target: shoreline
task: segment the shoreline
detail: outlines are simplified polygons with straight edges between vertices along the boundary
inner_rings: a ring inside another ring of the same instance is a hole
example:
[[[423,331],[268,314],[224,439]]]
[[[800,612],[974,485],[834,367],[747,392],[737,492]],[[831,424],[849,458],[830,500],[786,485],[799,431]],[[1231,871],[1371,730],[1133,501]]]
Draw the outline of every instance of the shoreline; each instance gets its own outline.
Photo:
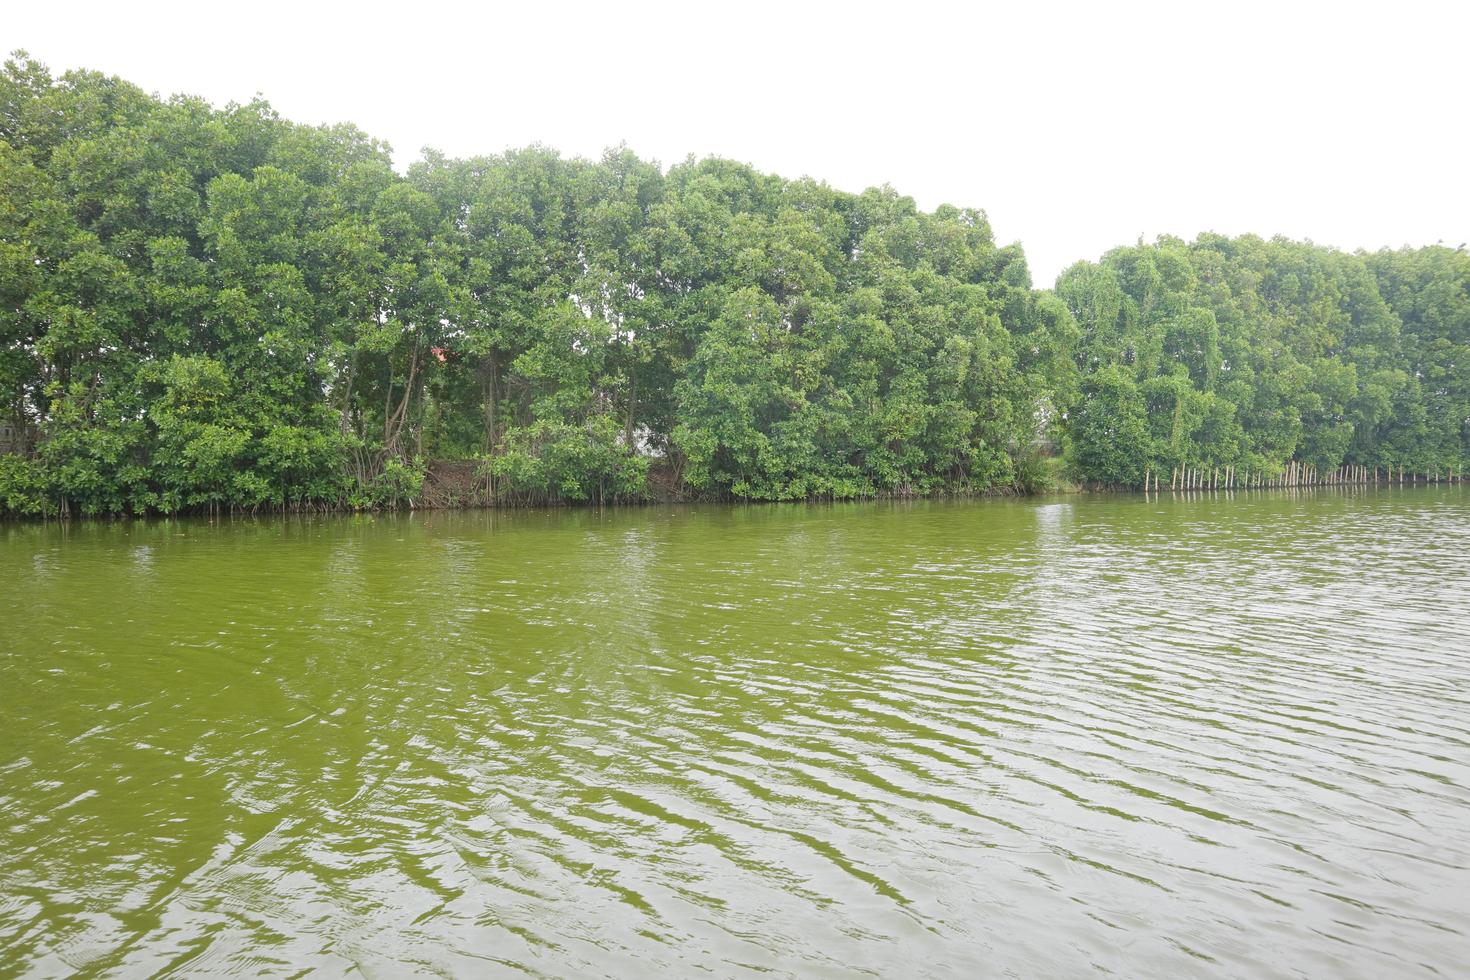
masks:
[[[1031,490],[1008,488],[972,492],[892,493],[848,497],[818,496],[780,500],[718,496],[672,497],[595,501],[562,501],[419,503],[401,506],[354,507],[346,505],[312,505],[219,509],[200,508],[175,511],[123,512],[56,515],[0,514],[0,525],[74,524],[85,522],[112,523],[190,519],[377,516],[392,515],[458,513],[476,511],[499,512],[507,514],[556,511],[577,512],[686,506],[723,506],[764,507],[823,504],[904,503],[1034,499],[1050,497],[1112,497],[1141,496],[1147,499],[1192,499],[1243,494],[1362,489],[1398,489],[1464,485],[1458,474],[1450,476],[1360,483],[1318,483],[1297,485],[1184,488],[1090,487],[1070,483]]]

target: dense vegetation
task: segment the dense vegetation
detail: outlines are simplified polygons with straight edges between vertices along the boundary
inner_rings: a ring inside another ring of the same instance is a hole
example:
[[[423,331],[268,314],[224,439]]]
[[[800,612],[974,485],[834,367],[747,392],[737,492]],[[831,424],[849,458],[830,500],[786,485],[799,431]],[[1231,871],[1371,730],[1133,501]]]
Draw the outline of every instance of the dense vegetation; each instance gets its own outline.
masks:
[[[537,148],[460,161],[432,154],[399,175],[383,146],[351,126],[307,127],[282,120],[263,102],[216,109],[195,98],[157,99],[120,80],[79,71],[58,78],[20,54],[0,74],[0,417],[12,435],[0,448],[0,513],[90,513],[711,496],[768,500],[1033,488],[1046,478],[1041,455],[1059,447],[1072,476],[1085,483],[1130,486],[1179,464],[1277,471],[1296,460],[1327,469],[1346,463],[1458,469],[1470,454],[1470,254],[1443,247],[1355,256],[1292,241],[1205,237],[1126,248],[1066,271],[1054,292],[1034,290],[1020,247],[996,245],[983,212],[944,206],[930,214],[888,189],[846,194],[810,180],[784,180],[723,159],[688,160],[665,170],[620,148],[592,162]]]
[[[1062,274],[1056,288],[1082,330],[1076,353],[1082,381],[1066,425],[1072,465],[1084,479],[1104,484],[1139,485],[1148,469],[1168,479],[1177,467],[1277,475],[1293,463],[1325,475],[1346,466],[1368,470],[1406,467],[1412,474],[1459,473],[1470,454],[1470,253],[1442,246],[1354,255],[1293,241],[1203,235],[1190,244],[1174,239],[1111,251],[1097,264],[1080,263]]]

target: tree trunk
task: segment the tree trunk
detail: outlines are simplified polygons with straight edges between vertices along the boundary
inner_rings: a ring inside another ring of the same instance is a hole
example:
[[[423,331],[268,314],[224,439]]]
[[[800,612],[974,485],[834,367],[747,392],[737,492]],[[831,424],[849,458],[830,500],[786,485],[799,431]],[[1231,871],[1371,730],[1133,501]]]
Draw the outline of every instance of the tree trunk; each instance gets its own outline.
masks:
[[[637,376],[635,367],[630,367],[630,379],[628,411],[625,426],[625,448],[629,453],[633,453],[635,449],[634,442],[635,417],[637,401]]]

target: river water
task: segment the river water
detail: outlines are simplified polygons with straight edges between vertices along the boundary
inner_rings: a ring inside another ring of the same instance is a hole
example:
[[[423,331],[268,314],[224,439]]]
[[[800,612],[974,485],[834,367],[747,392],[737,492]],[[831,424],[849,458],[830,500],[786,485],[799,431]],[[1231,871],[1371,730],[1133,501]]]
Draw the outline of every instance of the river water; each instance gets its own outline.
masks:
[[[721,507],[0,526],[0,975],[321,975],[844,976],[1465,976],[1470,963],[1470,490],[1457,486],[1179,497],[1085,496],[999,501]]]

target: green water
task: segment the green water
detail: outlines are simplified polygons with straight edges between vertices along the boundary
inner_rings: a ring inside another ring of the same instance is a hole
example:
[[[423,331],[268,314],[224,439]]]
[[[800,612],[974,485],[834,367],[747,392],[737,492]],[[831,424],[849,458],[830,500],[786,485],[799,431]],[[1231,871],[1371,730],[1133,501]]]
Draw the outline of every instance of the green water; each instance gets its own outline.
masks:
[[[1146,499],[1129,495],[984,502],[430,515],[0,527],[0,975],[442,975],[657,976],[1049,975],[1464,976],[1470,959],[1470,489],[1441,487]]]

